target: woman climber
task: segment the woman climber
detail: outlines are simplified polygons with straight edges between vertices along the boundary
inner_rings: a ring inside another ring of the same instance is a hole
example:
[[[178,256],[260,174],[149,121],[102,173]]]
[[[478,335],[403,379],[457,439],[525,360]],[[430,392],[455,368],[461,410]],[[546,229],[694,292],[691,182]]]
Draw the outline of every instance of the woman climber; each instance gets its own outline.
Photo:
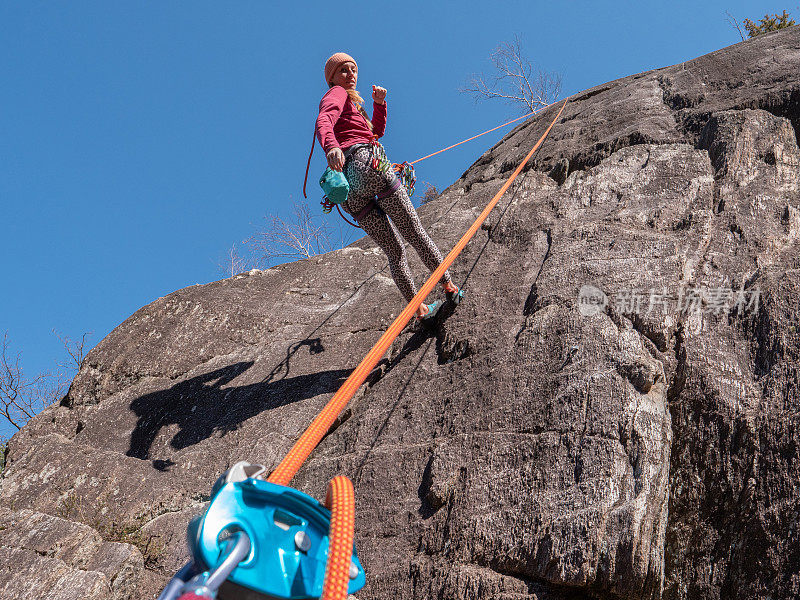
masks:
[[[329,89],[320,102],[319,115],[316,121],[316,137],[326,153],[328,164],[331,169],[343,172],[350,186],[348,198],[343,204],[344,208],[387,255],[393,279],[406,301],[411,301],[417,292],[399,233],[413,246],[428,269],[433,272],[443,261],[440,251],[425,231],[406,191],[391,168],[379,168],[388,164],[383,148],[376,140],[384,134],[387,116],[386,98],[387,90],[376,85],[372,86],[373,118],[371,122],[363,106],[363,100],[356,90],[358,70],[355,60],[346,53],[340,52],[331,56],[326,62],[324,72]],[[441,281],[448,300],[457,305],[464,293],[452,282],[450,274],[446,271]],[[421,304],[415,314],[422,323],[433,318],[443,303],[440,299],[431,304]]]

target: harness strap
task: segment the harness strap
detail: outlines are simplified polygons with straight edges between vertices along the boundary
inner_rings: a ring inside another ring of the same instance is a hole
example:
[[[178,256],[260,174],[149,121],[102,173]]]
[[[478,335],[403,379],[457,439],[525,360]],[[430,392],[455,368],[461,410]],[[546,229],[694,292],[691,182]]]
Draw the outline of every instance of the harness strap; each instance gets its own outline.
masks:
[[[357,143],[347,148],[344,152],[345,162],[358,150],[364,148],[371,146],[367,143]]]
[[[384,191],[376,195],[376,199],[383,199],[389,197],[403,185],[399,178],[395,177],[391,183],[387,187]]]
[[[377,204],[374,200],[382,200],[392,195],[402,186],[402,182],[396,176],[391,183],[387,185],[387,188],[382,192],[378,194],[365,205],[362,209],[355,217],[357,222],[362,221],[373,209],[378,208]]]
[[[356,222],[359,222],[363,220],[376,206],[374,199],[371,199],[357,215],[355,215]]]

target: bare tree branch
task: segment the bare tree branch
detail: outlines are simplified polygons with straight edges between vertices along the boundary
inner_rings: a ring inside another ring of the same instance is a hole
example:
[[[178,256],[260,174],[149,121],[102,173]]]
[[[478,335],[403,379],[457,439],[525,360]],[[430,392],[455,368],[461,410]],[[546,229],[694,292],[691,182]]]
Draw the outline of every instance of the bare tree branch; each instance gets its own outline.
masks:
[[[746,39],[737,19],[736,20],[729,11],[725,11],[727,17],[728,23],[737,28],[743,42]]]
[[[24,426],[26,422],[46,407],[60,400],[68,388],[69,383],[79,367],[85,355],[86,337],[91,334],[84,333],[79,341],[74,341],[67,337],[62,337],[54,330],[55,334],[61,341],[68,356],[64,362],[59,363],[60,371],[41,373],[30,379],[26,378],[20,364],[21,353],[12,356],[9,349],[8,331],[4,333],[0,355],[0,419],[18,430]]]
[[[59,367],[66,370],[76,372],[78,371],[85,356],[86,338],[93,334],[90,332],[84,332],[79,340],[73,340],[67,336],[63,336],[55,329],[51,330],[61,342],[68,356],[65,361],[57,363]]]
[[[329,227],[323,222],[319,222],[306,202],[294,202],[292,215],[288,220],[275,215],[265,217],[266,225],[245,241],[259,265],[267,266],[278,261],[290,261],[304,259],[336,249],[338,246],[332,242]]]
[[[249,258],[240,255],[236,244],[233,244],[227,252],[222,260],[217,262],[217,267],[219,271],[230,277],[249,270],[254,266]]]
[[[435,186],[429,182],[423,180],[422,184],[423,183],[426,187],[421,199],[421,204],[425,204],[439,197],[439,192]]]
[[[18,430],[31,418],[48,404],[44,404],[50,397],[52,373],[41,374],[29,381],[25,379],[20,363],[20,353],[13,357],[9,357],[8,334],[6,331],[3,338],[2,349],[0,356],[0,417]]]
[[[562,76],[556,72],[548,73],[536,67],[524,55],[519,37],[515,36],[514,41],[501,43],[492,53],[490,57],[497,73],[489,78],[483,73],[472,75],[465,85],[460,91],[473,94],[477,100],[484,98],[502,98],[512,103],[522,105],[532,112],[557,100],[561,90]]]
[[[324,215],[321,210],[314,211],[306,200],[292,202],[292,214],[286,218],[275,215],[266,215],[262,225],[258,227],[255,233],[243,241],[241,250],[235,243],[227,252],[223,259],[217,263],[218,270],[230,276],[257,268],[268,268],[281,263],[304,259],[344,247],[353,241],[361,230],[348,225],[336,215]]]

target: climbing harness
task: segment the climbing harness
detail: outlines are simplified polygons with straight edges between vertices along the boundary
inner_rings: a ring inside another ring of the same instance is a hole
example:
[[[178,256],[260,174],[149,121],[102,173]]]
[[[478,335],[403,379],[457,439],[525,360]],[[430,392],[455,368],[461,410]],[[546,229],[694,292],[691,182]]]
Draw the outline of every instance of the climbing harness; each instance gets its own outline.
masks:
[[[279,598],[290,600],[317,598],[324,600],[342,600],[365,584],[365,573],[354,551],[354,495],[352,483],[345,476],[337,476],[329,483],[325,507],[309,496],[286,486],[325,435],[424,300],[474,235],[545,139],[563,112],[566,100],[547,129],[471,226],[338,390],[265,481],[263,466],[240,462],[220,477],[212,489],[210,504],[204,515],[189,523],[188,536],[192,560],[175,575],[158,600],[213,600],[221,586],[229,586],[235,595],[257,600]]]
[[[228,597],[246,597],[251,600],[317,598],[328,600],[342,599],[361,588],[366,582],[364,570],[353,548],[354,526],[354,496],[352,483],[344,476],[335,477],[329,485],[325,507],[313,498],[297,490],[265,481],[262,476],[267,470],[261,465],[239,462],[217,480],[212,488],[210,504],[204,514],[192,520],[188,526],[187,539],[192,560],[173,577],[157,600],[176,600],[214,599],[221,588]]]
[[[391,165],[402,184],[406,187],[409,197],[413,197],[416,180],[416,175],[413,165],[426,159],[513,123],[533,115],[553,105],[549,104],[515,119],[506,122],[502,124],[410,162],[406,162]],[[374,136],[369,144],[358,144],[351,146],[345,154],[346,158],[356,149],[368,145],[372,146],[371,167],[385,174],[390,166],[383,147]],[[338,202],[332,200],[327,193],[321,202],[324,213],[329,214],[335,205],[341,217],[349,224],[358,228],[357,224],[350,221],[342,212],[338,205],[345,201]],[[307,199],[306,186],[310,164],[316,141],[316,135],[315,130],[312,139],[312,145],[307,164],[303,188],[303,195]],[[374,200],[369,204],[374,207]]]
[[[384,190],[376,195],[355,215],[356,223],[351,222],[342,212],[338,205],[345,201],[337,202],[331,199],[327,192],[321,203],[325,214],[329,214],[335,205],[341,217],[349,224],[354,227],[359,228],[358,223],[362,220],[373,210],[378,208],[376,201],[382,200],[394,194],[404,184],[410,196],[413,195],[415,182],[414,169],[407,163],[402,163],[408,167],[403,169],[401,165],[391,165],[385,153],[383,146],[378,142],[376,137],[368,144],[357,144],[349,148],[345,153],[345,162],[358,150],[362,148],[370,148],[369,166],[373,169],[384,174],[392,172],[394,176],[390,178],[390,182]],[[326,174],[331,169],[327,168]]]

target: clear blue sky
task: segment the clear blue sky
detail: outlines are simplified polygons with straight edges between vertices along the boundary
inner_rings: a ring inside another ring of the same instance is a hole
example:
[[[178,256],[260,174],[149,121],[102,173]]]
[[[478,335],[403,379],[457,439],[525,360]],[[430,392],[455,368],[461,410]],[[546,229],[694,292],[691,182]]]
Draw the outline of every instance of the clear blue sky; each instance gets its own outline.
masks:
[[[285,213],[300,191],[318,101],[325,90],[323,63],[333,51],[345,50],[359,61],[359,89],[366,98],[373,82],[388,88],[389,120],[384,143],[393,161],[411,160],[516,116],[515,109],[498,101],[477,103],[457,91],[471,73],[490,69],[488,57],[495,45],[519,35],[529,57],[545,68],[563,73],[563,93],[568,95],[615,78],[684,61],[740,41],[738,33],[726,22],[725,9],[740,19],[786,10],[799,17],[798,0],[786,2],[729,0],[657,2],[539,1],[380,2],[160,1],[142,2],[1,0],[0,9],[0,254],[1,265],[0,336],[7,330],[14,351],[21,351],[27,375],[52,368],[63,352],[51,329],[76,338],[91,330],[93,345],[141,306],[182,287],[222,278],[215,264],[231,245],[248,237],[265,214]],[[417,177],[444,189],[504,133],[500,130],[419,165]],[[318,146],[310,174],[313,206],[320,200],[315,178],[325,165]]]

